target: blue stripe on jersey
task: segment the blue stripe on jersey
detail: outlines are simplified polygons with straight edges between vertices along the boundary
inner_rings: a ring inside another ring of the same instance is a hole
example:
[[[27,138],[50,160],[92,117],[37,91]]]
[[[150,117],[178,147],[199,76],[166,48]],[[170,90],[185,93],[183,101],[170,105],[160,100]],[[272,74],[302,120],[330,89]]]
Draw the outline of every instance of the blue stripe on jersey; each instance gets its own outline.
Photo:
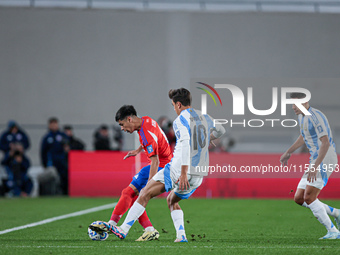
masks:
[[[194,167],[198,165],[200,161],[201,153],[202,149],[199,144],[199,143],[196,144],[198,145],[197,147],[198,151],[196,155],[192,157],[192,166],[194,166]],[[198,126],[202,124],[202,123],[199,116],[198,115],[193,108],[192,110],[191,108],[191,112],[190,112],[197,124],[196,125],[195,124],[197,133],[198,133]],[[205,139],[204,134],[201,134],[202,138],[201,138],[203,142]],[[199,133],[198,135],[200,135]]]
[[[143,144],[145,147],[148,143],[144,133],[143,128],[141,128],[140,133],[143,143]]]
[[[170,177],[170,165],[169,163],[165,165],[164,170],[164,179],[165,189],[167,192],[171,190],[172,188],[172,181]]]
[[[303,117],[299,115],[298,118],[299,124],[301,129],[302,117],[303,119]]]
[[[208,128],[209,132],[213,127],[214,129],[214,124],[212,120],[208,115],[204,115],[205,118],[208,124]]]
[[[330,129],[329,124],[324,115],[324,113],[323,115],[320,111],[316,111],[316,113],[320,115],[323,120],[325,126],[327,130],[327,132],[329,139],[330,145],[331,143],[335,150],[336,148],[334,141],[332,139]]]
[[[142,138],[144,146],[146,146],[148,143],[144,133],[142,134]]]
[[[303,128],[304,116],[302,116],[301,119],[300,123],[301,135],[302,135],[306,145],[310,152],[311,148],[311,147],[306,139]]]
[[[174,192],[179,198],[183,199],[187,199],[194,193],[196,189],[192,190],[190,193],[186,194],[180,194],[176,192]]]
[[[185,117],[182,116],[184,115],[180,115],[180,120],[183,125],[188,129],[189,136],[191,137],[191,132],[190,127],[187,120],[186,121]]]
[[[324,166],[323,162],[321,162],[320,166],[321,172],[320,170],[321,175],[324,185],[325,187],[328,181],[327,172],[325,167]]]
[[[311,116],[315,124],[315,125],[319,124],[319,121],[313,110],[313,108],[310,108],[309,112],[311,113]]]
[[[208,134],[206,135],[209,135],[209,140],[208,140],[210,144],[210,133],[213,128],[214,130],[214,125],[213,120],[209,117],[211,116],[205,115],[204,116],[207,122],[208,126]],[[205,155],[205,161],[207,160],[208,154],[208,150]]]
[[[308,130],[312,138],[314,146],[316,147],[316,150],[312,156],[313,159],[316,159],[318,155],[319,146],[318,143],[318,137],[316,133],[315,128],[311,120],[309,118],[308,121]]]
[[[176,131],[178,128],[176,123],[176,119],[174,122],[173,120],[173,129]]]

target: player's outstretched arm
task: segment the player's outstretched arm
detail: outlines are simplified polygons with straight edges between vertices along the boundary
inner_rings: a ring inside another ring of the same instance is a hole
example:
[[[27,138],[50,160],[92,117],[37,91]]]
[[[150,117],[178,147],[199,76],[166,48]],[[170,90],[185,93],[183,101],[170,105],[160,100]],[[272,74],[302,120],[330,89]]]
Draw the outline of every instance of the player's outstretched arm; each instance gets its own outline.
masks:
[[[211,133],[210,134],[210,141],[217,139],[223,135],[226,131],[224,127],[220,124],[215,124],[217,125],[213,128]]]
[[[280,161],[283,166],[287,165],[288,161],[288,160],[293,152],[304,144],[304,141],[302,135],[300,135],[291,147],[281,156]]]
[[[159,167],[159,160],[158,155],[154,155],[150,157],[151,162],[149,174],[149,178],[148,180],[152,179],[155,174],[156,174]]]
[[[317,170],[319,167],[322,161],[323,161],[328,150],[330,145],[328,135],[327,135],[320,137],[321,144],[319,152],[315,162],[314,165],[310,165],[310,168],[308,172],[307,179],[309,182],[313,182],[316,181]]]
[[[141,152],[142,148],[141,144],[138,149],[134,150],[128,152],[126,156],[125,155],[124,160],[132,156],[135,156]]]

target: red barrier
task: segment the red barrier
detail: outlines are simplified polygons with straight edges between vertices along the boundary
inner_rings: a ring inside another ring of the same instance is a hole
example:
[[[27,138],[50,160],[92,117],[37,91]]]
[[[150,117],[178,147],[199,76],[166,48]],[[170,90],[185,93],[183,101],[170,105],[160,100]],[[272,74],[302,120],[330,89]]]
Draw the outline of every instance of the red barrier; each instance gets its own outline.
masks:
[[[69,155],[69,192],[70,196],[120,196],[122,189],[126,187],[130,182],[135,173],[135,169],[134,166],[135,162],[133,157],[123,160],[123,159],[127,152],[111,152],[107,151],[101,152],[88,152],[72,151]],[[146,158],[143,153],[143,161],[146,162]]]
[[[219,165],[232,167],[239,172],[225,172],[215,173],[204,179],[203,183],[195,192],[193,196],[198,197],[258,198],[293,198],[298,183],[303,173],[299,170],[304,168],[304,164],[308,162],[308,155],[304,154],[297,155],[293,155],[288,163],[295,165],[296,172],[253,173],[247,172],[240,172],[241,167],[245,167],[258,166],[267,167],[267,172],[270,167],[280,167],[279,161],[280,155],[276,154],[239,154],[217,153],[210,153],[210,165],[213,166]],[[123,159],[127,152],[82,152],[72,151],[69,156],[69,196],[120,196],[121,190],[127,186],[131,181],[135,173],[135,158]],[[331,177],[327,185],[321,193],[320,198],[340,198],[340,172],[334,172]],[[142,167],[147,164],[146,157],[142,153]]]

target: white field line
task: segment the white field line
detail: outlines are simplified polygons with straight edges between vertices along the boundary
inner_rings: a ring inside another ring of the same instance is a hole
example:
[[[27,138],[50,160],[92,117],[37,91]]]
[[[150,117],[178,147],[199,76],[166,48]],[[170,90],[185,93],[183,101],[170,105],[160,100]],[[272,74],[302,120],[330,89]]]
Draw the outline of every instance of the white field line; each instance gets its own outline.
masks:
[[[75,217],[82,215],[107,209],[113,208],[118,203],[112,203],[88,209],[72,213],[59,216],[50,218],[40,221],[28,224],[21,226],[16,227],[9,229],[5,229],[7,230],[0,231],[0,235],[8,233],[19,230],[37,226],[45,224],[64,219],[68,218]]]

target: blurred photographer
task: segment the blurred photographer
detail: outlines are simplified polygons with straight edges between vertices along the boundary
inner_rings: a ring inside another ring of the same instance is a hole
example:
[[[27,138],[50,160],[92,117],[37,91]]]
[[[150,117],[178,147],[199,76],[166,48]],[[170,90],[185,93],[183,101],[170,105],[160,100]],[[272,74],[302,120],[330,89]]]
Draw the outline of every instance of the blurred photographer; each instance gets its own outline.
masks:
[[[104,124],[103,124],[95,131],[94,136],[94,140],[93,144],[94,146],[94,150],[98,151],[99,150],[112,150],[111,146],[111,142],[109,136],[108,126]]]
[[[42,138],[41,147],[40,154],[41,152],[41,159],[42,165],[46,168],[55,167],[58,173],[60,179],[60,183],[62,194],[67,195],[68,193],[68,170],[67,155],[69,148],[69,141],[67,135],[59,130],[59,122],[57,118],[53,117],[48,120],[48,131],[46,135]]]
[[[13,148],[7,153],[1,163],[5,168],[8,176],[7,178],[6,185],[9,192],[9,196],[26,196],[30,194],[32,190],[33,186],[32,182],[27,174],[28,169],[30,166],[30,162],[28,158],[24,154],[24,148],[19,142],[10,147]]]
[[[118,126],[114,125],[113,127],[112,125],[113,137],[113,143],[112,150],[117,151],[121,151],[123,147],[124,140],[123,138],[123,134],[121,130],[120,126]]]
[[[64,133],[67,135],[68,139],[68,147],[70,147],[65,149],[68,150],[83,150],[85,149],[85,145],[83,141],[82,141],[78,138],[75,137],[73,131],[73,127],[70,125],[65,125],[63,129]]]
[[[17,123],[13,121],[9,121],[8,124],[8,129],[1,134],[0,141],[0,150],[4,151],[5,156],[10,150],[14,150],[16,145],[17,144],[21,144],[23,149],[23,150],[27,150],[30,146],[30,142],[28,137],[26,133],[21,129]]]

